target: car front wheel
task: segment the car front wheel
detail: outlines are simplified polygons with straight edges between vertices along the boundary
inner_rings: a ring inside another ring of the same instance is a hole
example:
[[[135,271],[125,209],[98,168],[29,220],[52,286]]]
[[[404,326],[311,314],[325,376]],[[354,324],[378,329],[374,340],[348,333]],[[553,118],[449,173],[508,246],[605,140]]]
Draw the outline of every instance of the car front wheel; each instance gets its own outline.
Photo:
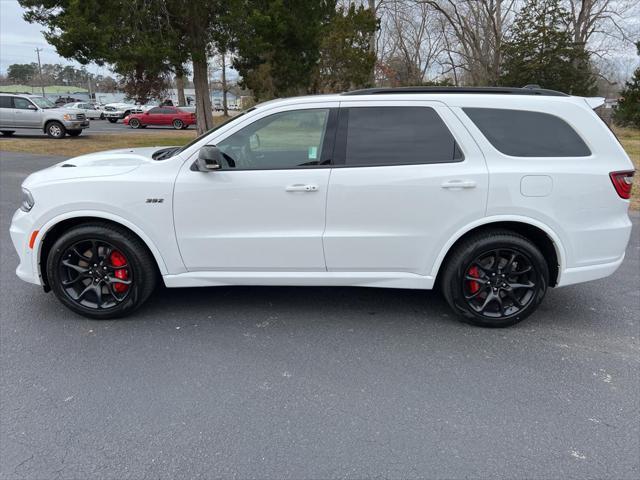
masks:
[[[141,122],[137,119],[134,118],[134,119],[129,120],[129,126],[136,129],[139,128],[141,128]]]
[[[74,312],[93,319],[107,319],[121,317],[129,314],[142,305],[153,291],[157,280],[156,268],[153,257],[141,240],[129,232],[116,226],[100,223],[80,225],[66,232],[52,246],[47,259],[47,275],[50,286],[60,301]]]
[[[442,279],[442,291],[451,308],[470,324],[486,327],[504,327],[513,325],[523,320],[534,312],[542,301],[549,283],[549,270],[545,258],[537,247],[528,239],[514,232],[500,230],[484,232],[470,237],[457,246],[447,262]]]
[[[59,122],[55,121],[52,121],[47,124],[46,128],[46,132],[49,137],[57,139],[60,139],[64,137],[66,133],[65,127]]]
[[[184,123],[182,120],[176,119],[172,122],[173,127],[178,130],[183,128],[184,124]]]

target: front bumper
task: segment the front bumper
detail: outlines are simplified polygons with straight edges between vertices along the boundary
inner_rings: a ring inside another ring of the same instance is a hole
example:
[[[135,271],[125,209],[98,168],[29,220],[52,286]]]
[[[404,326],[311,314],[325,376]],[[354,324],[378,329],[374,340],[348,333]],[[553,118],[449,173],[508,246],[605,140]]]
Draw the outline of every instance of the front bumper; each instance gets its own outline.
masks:
[[[35,249],[29,248],[29,242],[34,226],[29,214],[19,209],[14,213],[10,229],[10,234],[12,241],[19,258],[19,264],[16,270],[17,276],[24,281],[38,285],[42,285],[39,275],[37,261],[34,260],[34,256]],[[40,232],[36,238],[36,245],[40,240],[41,235]]]
[[[89,120],[74,120],[70,121],[63,121],[64,125],[67,130],[75,130],[89,128],[90,123]]]

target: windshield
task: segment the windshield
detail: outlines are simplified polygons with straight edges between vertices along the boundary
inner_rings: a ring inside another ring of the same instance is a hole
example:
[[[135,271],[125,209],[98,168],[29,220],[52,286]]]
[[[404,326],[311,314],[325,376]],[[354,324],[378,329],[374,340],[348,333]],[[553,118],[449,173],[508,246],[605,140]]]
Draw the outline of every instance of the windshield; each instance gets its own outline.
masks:
[[[193,140],[174,152],[172,156],[174,156],[184,151],[191,146],[199,141],[204,137],[217,130],[235,121],[239,118],[256,109],[256,107],[252,107],[244,111],[222,123],[218,125],[198,136]]]
[[[55,104],[52,102],[42,97],[30,97],[30,100],[34,103],[40,108],[44,109],[55,108]]]

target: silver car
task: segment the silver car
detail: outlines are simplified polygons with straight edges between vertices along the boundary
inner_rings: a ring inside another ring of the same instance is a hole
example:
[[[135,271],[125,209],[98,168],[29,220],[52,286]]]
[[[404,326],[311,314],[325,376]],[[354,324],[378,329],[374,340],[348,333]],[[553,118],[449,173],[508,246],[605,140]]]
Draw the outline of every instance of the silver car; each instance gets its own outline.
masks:
[[[18,129],[36,129],[42,131],[52,138],[60,139],[66,135],[77,136],[81,134],[82,130],[89,127],[89,121],[84,113],[69,108],[56,108],[52,102],[42,97],[25,94],[0,94],[0,132],[5,136],[13,135]]]

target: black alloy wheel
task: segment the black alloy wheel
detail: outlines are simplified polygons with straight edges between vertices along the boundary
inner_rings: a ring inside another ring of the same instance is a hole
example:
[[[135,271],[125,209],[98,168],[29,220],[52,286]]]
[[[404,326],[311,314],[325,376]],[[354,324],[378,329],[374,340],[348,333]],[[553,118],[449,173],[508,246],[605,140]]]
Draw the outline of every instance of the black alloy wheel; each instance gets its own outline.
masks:
[[[55,241],[48,255],[46,272],[49,285],[62,303],[75,312],[90,318],[101,319],[121,317],[130,313],[143,304],[155,287],[157,276],[157,268],[153,257],[143,242],[130,232],[116,225],[100,223],[92,223],[78,226],[66,232]]]
[[[444,268],[441,280],[442,291],[449,305],[468,323],[479,326],[490,327],[505,327],[520,322],[535,311],[543,299],[549,284],[549,271],[547,262],[537,246],[528,239],[514,232],[500,230],[482,232],[462,241],[452,253]]]
[[[126,299],[134,282],[132,269],[128,264],[126,257],[115,247],[110,243],[96,239],[87,239],[73,244],[63,253],[58,272],[62,287],[71,300],[87,308],[100,310],[115,307]]]

